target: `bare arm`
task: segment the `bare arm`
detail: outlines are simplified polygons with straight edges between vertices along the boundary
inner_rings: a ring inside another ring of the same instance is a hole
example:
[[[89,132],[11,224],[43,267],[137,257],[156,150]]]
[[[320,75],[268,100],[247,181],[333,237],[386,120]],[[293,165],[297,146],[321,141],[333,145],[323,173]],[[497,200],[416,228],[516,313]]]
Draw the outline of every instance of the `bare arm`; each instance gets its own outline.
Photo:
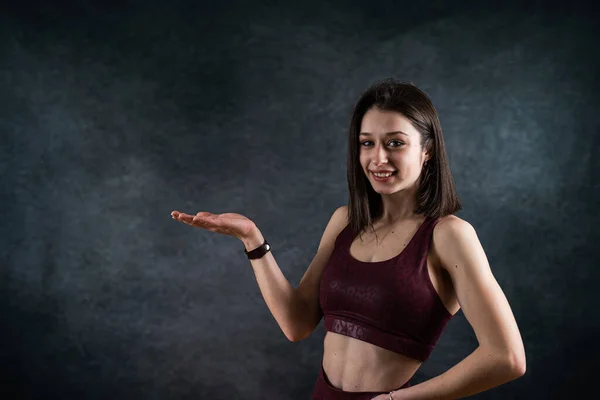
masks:
[[[295,290],[283,274],[276,261],[271,250],[259,259],[249,260],[255,273],[255,277],[264,299],[270,311],[285,335],[290,341],[294,341],[297,330],[305,314],[305,306],[300,300]],[[259,229],[256,228],[252,235],[242,240],[245,246],[246,250],[250,251],[258,247],[264,243],[264,238]]]
[[[335,210],[323,233],[317,252],[297,288],[295,290],[285,277],[276,262],[271,251],[257,260],[250,260],[259,287],[269,309],[282,330],[288,339],[295,342],[304,339],[310,335],[318,325],[322,317],[319,301],[319,288],[322,272],[333,251],[335,240],[339,233],[347,223],[347,206],[341,206]],[[265,241],[257,227],[251,235],[242,240],[247,250],[251,250],[258,247]]]
[[[318,325],[322,316],[319,301],[319,287],[322,272],[333,250],[336,237],[347,223],[347,206],[341,206],[335,210],[323,234],[316,254],[297,288],[293,288],[283,274],[276,262],[272,252],[268,252],[260,258],[251,260],[252,267],[261,292],[269,309],[285,335],[291,341],[301,340],[308,336]],[[260,231],[250,219],[238,213],[231,213],[215,214],[205,211],[193,215],[184,213],[174,210],[171,214],[173,218],[188,225],[235,237],[241,240],[248,251],[255,249],[264,243],[264,238]]]
[[[401,389],[391,395],[394,400],[459,399],[479,393],[518,378],[526,373],[526,360],[524,348],[517,324],[507,299],[492,273],[488,260],[475,231],[469,223],[457,217],[452,217],[438,224],[434,231],[433,245],[442,265],[450,273],[460,305],[478,340],[479,346],[469,355],[447,371],[440,375],[405,389]]]

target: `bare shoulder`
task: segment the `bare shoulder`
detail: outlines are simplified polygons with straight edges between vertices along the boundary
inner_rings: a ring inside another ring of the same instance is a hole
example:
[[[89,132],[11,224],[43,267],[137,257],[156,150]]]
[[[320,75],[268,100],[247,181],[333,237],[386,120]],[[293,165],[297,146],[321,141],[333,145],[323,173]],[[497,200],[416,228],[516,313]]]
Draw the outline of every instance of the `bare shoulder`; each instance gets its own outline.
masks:
[[[330,253],[333,248],[334,242],[337,237],[348,223],[348,205],[342,205],[334,210],[323,232],[319,246],[319,250],[324,249],[326,253]]]
[[[442,267],[446,269],[458,247],[480,244],[476,232],[473,226],[467,221],[455,215],[447,215],[439,219],[433,231],[432,248],[435,258]]]
[[[437,233],[448,234],[449,231],[463,230],[467,230],[474,229],[471,224],[467,221],[455,215],[451,214],[440,218],[436,225],[434,229],[434,235],[437,231]]]
[[[332,215],[331,220],[331,221],[334,225],[335,223],[336,231],[338,227],[340,231],[349,223],[348,216],[348,206],[346,205],[342,205],[335,210]]]

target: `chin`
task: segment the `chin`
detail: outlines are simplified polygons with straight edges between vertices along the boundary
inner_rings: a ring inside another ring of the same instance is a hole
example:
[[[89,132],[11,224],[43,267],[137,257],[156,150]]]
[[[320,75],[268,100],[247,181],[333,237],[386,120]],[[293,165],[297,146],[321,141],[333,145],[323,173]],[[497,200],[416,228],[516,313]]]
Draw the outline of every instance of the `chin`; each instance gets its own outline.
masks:
[[[384,188],[380,188],[378,189],[373,185],[371,185],[373,189],[376,193],[383,194],[392,194],[402,190],[403,188],[401,185],[397,184],[396,185]]]
[[[390,188],[392,189],[376,191],[378,194],[383,195],[391,195],[399,192],[403,190],[402,188]]]

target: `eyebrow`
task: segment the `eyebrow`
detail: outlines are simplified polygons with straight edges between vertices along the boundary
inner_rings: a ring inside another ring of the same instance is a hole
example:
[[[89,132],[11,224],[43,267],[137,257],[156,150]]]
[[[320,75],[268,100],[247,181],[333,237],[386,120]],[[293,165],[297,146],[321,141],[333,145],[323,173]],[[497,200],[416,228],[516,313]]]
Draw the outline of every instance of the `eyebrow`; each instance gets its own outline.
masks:
[[[388,132],[383,135],[388,136],[390,136],[396,134],[402,134],[410,137],[411,136],[402,131],[391,131],[393,132]],[[369,132],[362,132],[358,135],[361,136],[374,136]]]

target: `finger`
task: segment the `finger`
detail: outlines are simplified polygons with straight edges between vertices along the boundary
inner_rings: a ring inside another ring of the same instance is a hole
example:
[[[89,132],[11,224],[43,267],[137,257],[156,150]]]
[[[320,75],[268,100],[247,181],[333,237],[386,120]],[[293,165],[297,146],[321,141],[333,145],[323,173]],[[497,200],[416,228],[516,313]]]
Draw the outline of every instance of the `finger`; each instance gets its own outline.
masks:
[[[191,221],[193,217],[193,216],[188,214],[182,213],[181,212],[178,216],[178,219],[182,220]]]
[[[214,219],[212,218],[200,218],[194,217],[190,222],[192,225],[200,227],[211,231],[216,232],[219,227],[218,225],[214,223]]]
[[[190,224],[193,222],[193,216],[183,213],[178,213],[174,218],[179,221],[182,222]]]
[[[181,216],[180,215],[177,219],[178,221],[189,225],[193,223],[192,222],[191,219]]]
[[[192,215],[175,211],[172,214],[173,218],[188,225],[205,229],[216,232],[217,230],[213,221],[216,221],[216,215],[212,214],[208,212],[203,212],[197,213],[201,215]]]
[[[217,216],[219,215],[208,212],[199,212],[193,217],[204,218],[214,218],[219,217]]]
[[[192,219],[191,225],[200,227],[206,229],[210,231],[219,233],[228,234],[228,230],[224,228],[224,224],[214,215],[210,216],[200,217],[197,216]]]
[[[192,218],[193,221],[204,222],[209,222],[212,224],[216,224],[220,223],[220,220],[214,215],[197,215]]]
[[[190,218],[188,222],[192,225],[195,226],[209,230],[211,230],[215,228],[215,224],[212,222],[216,219],[214,219],[214,215],[205,216],[201,216],[195,215],[197,216],[190,216]]]
[[[187,215],[187,214],[179,212],[180,211],[175,210],[171,212],[171,216],[175,219],[178,219],[182,217],[183,216]]]
[[[182,222],[190,226],[206,229],[209,229],[210,227],[191,220],[183,220],[180,222]]]

